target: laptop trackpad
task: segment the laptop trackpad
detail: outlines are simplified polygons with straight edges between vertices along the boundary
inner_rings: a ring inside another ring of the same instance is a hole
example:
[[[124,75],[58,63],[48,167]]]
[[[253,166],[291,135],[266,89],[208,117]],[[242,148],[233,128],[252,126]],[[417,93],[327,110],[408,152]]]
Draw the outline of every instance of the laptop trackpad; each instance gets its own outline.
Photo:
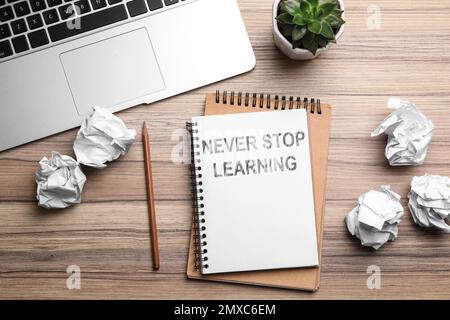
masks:
[[[143,28],[60,54],[61,60],[79,115],[90,113],[93,106],[111,107],[119,104],[128,102],[164,89],[165,85],[147,30]]]

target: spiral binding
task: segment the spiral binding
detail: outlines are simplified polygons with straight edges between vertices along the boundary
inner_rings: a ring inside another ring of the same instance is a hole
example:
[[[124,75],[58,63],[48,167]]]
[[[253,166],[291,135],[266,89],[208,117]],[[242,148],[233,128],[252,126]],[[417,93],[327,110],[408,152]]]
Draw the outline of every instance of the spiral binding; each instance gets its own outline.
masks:
[[[206,215],[204,210],[202,182],[201,166],[201,162],[198,158],[200,145],[198,143],[199,139],[198,135],[197,123],[193,122],[186,122],[186,129],[191,133],[191,159],[192,159],[190,168],[191,172],[191,183],[194,195],[193,204],[193,216],[192,220],[193,226],[194,256],[195,266],[195,270],[198,270],[202,268],[209,269],[207,251],[206,219]]]
[[[322,114],[321,102],[320,99],[309,98],[305,98],[290,96],[283,96],[275,95],[273,99],[270,94],[259,93],[261,94],[245,92],[247,93],[239,92],[232,91],[229,95],[227,91],[223,91],[222,95],[218,89],[215,95],[215,100],[216,104],[221,104],[228,105],[228,101],[231,106],[235,105],[255,108],[259,107],[261,109],[265,108],[270,109],[278,110],[299,109],[303,108],[314,114]],[[275,103],[272,106],[272,100]]]

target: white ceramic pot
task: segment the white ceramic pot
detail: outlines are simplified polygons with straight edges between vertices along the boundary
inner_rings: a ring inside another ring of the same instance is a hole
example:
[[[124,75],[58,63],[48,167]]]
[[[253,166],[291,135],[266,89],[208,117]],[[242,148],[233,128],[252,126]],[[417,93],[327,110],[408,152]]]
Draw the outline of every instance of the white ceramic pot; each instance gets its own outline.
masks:
[[[315,58],[321,54],[329,49],[332,45],[334,44],[330,42],[325,48],[321,48],[317,50],[316,55],[314,55],[308,50],[299,48],[293,49],[291,43],[283,36],[278,27],[278,22],[277,24],[276,18],[278,14],[278,8],[281,0],[275,0],[273,6],[273,12],[272,16],[273,31],[274,41],[276,45],[285,55],[294,60],[310,60]],[[338,0],[340,7],[344,12],[341,18],[345,19],[345,9],[343,0]],[[344,31],[344,26],[343,24],[336,35],[336,41],[340,38]]]

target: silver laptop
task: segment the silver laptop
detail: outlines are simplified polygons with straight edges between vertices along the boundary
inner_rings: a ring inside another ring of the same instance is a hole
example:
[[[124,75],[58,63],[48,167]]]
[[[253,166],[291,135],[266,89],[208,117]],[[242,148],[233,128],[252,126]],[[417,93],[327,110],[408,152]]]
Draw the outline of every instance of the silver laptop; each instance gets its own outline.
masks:
[[[236,0],[0,0],[0,151],[78,126],[83,118],[92,111],[93,106],[107,107],[114,112],[143,103],[150,103],[251,70],[255,65],[255,58]]]

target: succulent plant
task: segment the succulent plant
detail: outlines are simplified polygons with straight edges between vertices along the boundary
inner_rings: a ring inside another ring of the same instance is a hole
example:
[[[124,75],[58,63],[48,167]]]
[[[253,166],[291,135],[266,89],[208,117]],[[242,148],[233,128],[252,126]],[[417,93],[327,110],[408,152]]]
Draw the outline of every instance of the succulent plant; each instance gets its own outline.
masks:
[[[339,29],[345,22],[342,18],[343,10],[340,9],[338,0],[281,0],[277,18],[279,28],[284,37],[292,43],[293,48],[303,48],[315,55],[318,49],[326,47],[329,42],[336,42],[335,36]]]

